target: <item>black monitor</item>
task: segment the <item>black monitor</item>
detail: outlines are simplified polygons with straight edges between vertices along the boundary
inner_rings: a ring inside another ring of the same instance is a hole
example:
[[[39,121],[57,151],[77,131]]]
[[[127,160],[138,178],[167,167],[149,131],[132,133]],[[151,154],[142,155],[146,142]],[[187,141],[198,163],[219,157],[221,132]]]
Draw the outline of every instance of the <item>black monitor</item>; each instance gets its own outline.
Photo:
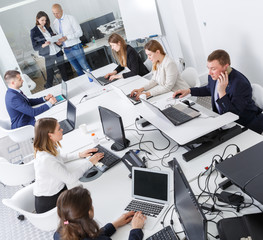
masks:
[[[175,158],[174,158],[172,163],[174,175],[174,204],[186,236],[186,240],[207,240],[207,221],[205,216],[185,176],[179,164]]]
[[[83,36],[79,38],[81,39],[79,40],[81,40],[82,44],[87,44],[85,43],[91,42],[91,39],[93,35],[93,32],[90,26],[89,21],[88,21],[81,23],[80,26],[83,32]]]
[[[100,106],[98,107],[104,135],[114,141],[114,143],[111,147],[111,149],[115,151],[119,151],[124,149],[128,147],[130,142],[129,140],[125,138],[125,134],[122,119],[118,114],[106,108]]]

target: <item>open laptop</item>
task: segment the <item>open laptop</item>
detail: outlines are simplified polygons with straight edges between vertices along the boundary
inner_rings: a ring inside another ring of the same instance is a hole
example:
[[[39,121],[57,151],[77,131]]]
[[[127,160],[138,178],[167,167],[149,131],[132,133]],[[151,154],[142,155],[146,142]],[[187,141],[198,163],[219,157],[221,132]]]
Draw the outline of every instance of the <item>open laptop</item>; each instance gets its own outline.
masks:
[[[192,108],[187,106],[186,104],[180,103],[174,105],[163,110],[161,110],[156,106],[147,101],[148,100],[141,99],[144,105],[157,115],[159,117],[163,119],[167,120],[167,119],[175,125],[179,125],[191,120],[199,116],[200,116],[200,112]]]
[[[120,97],[124,97],[128,99],[129,101],[135,105],[139,104],[140,102],[141,104],[141,100],[140,99],[138,100],[137,101],[135,96],[133,97],[130,96],[130,93],[126,94],[119,88],[113,85],[112,84],[112,88],[118,93]],[[151,95],[150,97],[146,98],[148,99],[152,97]]]
[[[169,206],[169,197],[170,177],[169,172],[155,171],[143,168],[133,167],[132,170],[132,199],[125,209],[125,211],[141,211],[147,216],[147,220],[144,229],[153,229]]]
[[[63,134],[65,134],[75,129],[76,117],[76,108],[68,99],[67,104],[67,119],[63,120],[64,121],[59,122],[60,126],[63,130]]]
[[[118,79],[115,79],[111,81],[108,81],[110,80],[103,77],[105,76],[95,77],[91,72],[85,71],[84,72],[88,77],[88,78],[92,79],[92,80],[97,82],[101,85],[104,86],[117,80]]]
[[[67,84],[66,82],[62,80],[61,85],[61,94],[55,97],[57,101],[55,104],[56,105],[63,102],[67,100],[68,96],[67,95],[68,91],[67,93]]]

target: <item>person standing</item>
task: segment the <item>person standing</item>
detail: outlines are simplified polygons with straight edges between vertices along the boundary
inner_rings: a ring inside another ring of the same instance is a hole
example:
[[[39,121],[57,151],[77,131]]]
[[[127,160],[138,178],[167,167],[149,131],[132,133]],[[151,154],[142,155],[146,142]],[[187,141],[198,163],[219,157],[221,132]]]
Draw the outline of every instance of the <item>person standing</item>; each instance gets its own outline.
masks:
[[[63,52],[58,45],[47,40],[51,38],[51,36],[55,35],[50,26],[50,20],[48,16],[45,12],[41,11],[36,14],[36,26],[32,29],[30,34],[33,47],[34,50],[39,52],[39,55],[45,57],[45,62],[47,77],[47,82],[43,87],[48,88],[53,86],[54,70],[55,63],[56,63],[60,71],[63,80],[65,81],[69,78],[67,78],[66,70],[64,65],[64,61]]]
[[[52,7],[52,11],[56,19],[53,24],[54,24],[54,28],[57,33],[62,34],[62,38],[59,39],[59,43],[64,46],[64,51],[69,61],[76,71],[79,76],[84,74],[83,70],[88,71],[92,70],[88,64],[85,55],[81,42],[79,38],[83,35],[83,33],[79,25],[74,17],[70,15],[64,14],[61,5],[55,3]]]
[[[35,121],[35,116],[36,116],[50,109],[55,102],[57,102],[55,98],[52,94],[48,94],[47,96],[33,99],[27,98],[20,89],[23,84],[23,80],[19,72],[14,70],[9,70],[4,74],[4,79],[8,87],[5,97],[6,108],[10,117],[11,121],[11,129],[13,129],[28,125],[33,125],[34,127]],[[31,107],[45,102],[47,103],[36,108]]]

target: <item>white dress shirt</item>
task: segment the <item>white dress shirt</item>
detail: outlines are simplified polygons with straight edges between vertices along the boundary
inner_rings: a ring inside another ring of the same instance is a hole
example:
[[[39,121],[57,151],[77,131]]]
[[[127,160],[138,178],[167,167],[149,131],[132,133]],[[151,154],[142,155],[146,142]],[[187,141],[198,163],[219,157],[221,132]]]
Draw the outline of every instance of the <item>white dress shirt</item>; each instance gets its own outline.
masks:
[[[62,34],[61,32],[62,35],[67,37],[67,39],[64,43],[63,46],[66,47],[70,47],[75,45],[81,42],[79,38],[83,35],[82,29],[74,17],[70,15],[63,14],[62,18],[61,16]],[[54,26],[55,31],[59,34],[60,33],[59,24],[60,24],[58,19],[55,19],[53,24]]]
[[[87,170],[94,165],[88,160],[83,160],[79,167],[71,171],[67,168],[65,163],[71,161],[75,159],[79,159],[79,153],[63,154],[60,153],[60,149],[58,149],[58,155],[54,156],[51,154],[44,151],[39,151],[36,153],[36,157],[34,161],[35,174],[35,178],[34,195],[37,196],[52,196],[56,194],[64,188],[65,184],[69,185],[75,183]]]
[[[49,45],[45,47],[49,47],[50,51],[49,55],[54,55],[56,54],[61,50],[56,44],[52,43]],[[41,31],[43,35],[47,42],[51,37],[51,35],[45,27],[43,28],[45,28],[45,32],[44,33],[40,27],[38,27],[40,31]]]
[[[157,64],[157,70],[153,72],[153,76],[151,80],[144,87],[145,91],[149,91],[152,97],[153,96],[154,96],[162,94],[171,91],[175,91],[181,89],[185,89],[189,88],[188,84],[183,80],[182,79],[179,72],[176,64],[171,58],[166,55],[161,63]]]

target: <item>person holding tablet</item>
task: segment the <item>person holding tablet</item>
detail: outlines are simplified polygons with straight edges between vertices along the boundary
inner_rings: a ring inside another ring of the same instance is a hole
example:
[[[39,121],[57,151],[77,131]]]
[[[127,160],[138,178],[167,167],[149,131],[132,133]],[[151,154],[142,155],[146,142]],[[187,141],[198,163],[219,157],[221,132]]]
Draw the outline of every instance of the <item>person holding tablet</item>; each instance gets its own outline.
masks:
[[[36,14],[36,25],[31,31],[31,40],[34,51],[38,51],[39,55],[44,57],[45,59],[46,72],[47,76],[47,82],[43,87],[48,88],[53,86],[54,70],[55,64],[56,62],[60,72],[63,80],[67,81],[66,69],[64,65],[64,60],[63,53],[60,46],[56,43],[52,43],[48,41],[51,37],[55,35],[53,31],[50,26],[50,20],[48,16],[45,12],[41,11]]]
[[[131,92],[131,97],[135,96],[138,101],[141,94],[145,94],[147,98],[151,96],[155,96],[171,91],[175,91],[182,88],[189,88],[188,84],[183,80],[182,80],[176,64],[164,51],[162,45],[158,41],[154,40],[150,40],[144,47],[144,48],[149,60],[151,60],[153,64],[153,76],[151,80],[145,85],[141,88],[135,89]]]
[[[145,65],[143,63],[139,55],[134,48],[133,48],[129,45],[127,45],[124,39],[119,35],[115,33],[114,33],[109,37],[108,41],[111,47],[114,58],[116,59],[119,64],[116,69],[112,72],[105,75],[105,78],[109,78],[110,82],[111,81],[115,79],[126,78],[131,77],[137,75],[143,76],[149,72]],[[129,72],[121,74],[117,74],[122,71],[126,67],[127,67],[131,70]]]
[[[140,240],[143,238],[143,234],[142,229],[144,225],[146,218],[141,212],[130,212],[126,213],[121,216],[115,221],[111,223],[106,224],[101,230],[98,225],[94,219],[94,210],[91,197],[89,191],[80,186],[63,192],[59,197],[57,203],[57,212],[60,219],[58,228],[54,235],[54,240],[67,240],[71,239],[78,240],[110,240],[112,236],[118,228],[130,222],[132,229],[129,235],[129,240]]]
[[[96,148],[90,149],[77,153],[64,154],[60,152],[61,145],[60,142],[63,136],[63,129],[61,129],[57,120],[53,118],[42,118],[37,121],[35,125],[35,133],[34,144],[35,158],[34,162],[35,174],[34,192],[35,198],[35,208],[37,213],[42,213],[50,210],[56,206],[57,199],[62,192],[67,189],[66,184],[72,184],[78,180],[84,173],[101,159],[103,158],[104,154],[100,153],[92,154],[98,151]],[[65,163],[76,159],[90,157],[89,160],[84,160],[79,166],[73,170],[69,170],[65,164]]]

